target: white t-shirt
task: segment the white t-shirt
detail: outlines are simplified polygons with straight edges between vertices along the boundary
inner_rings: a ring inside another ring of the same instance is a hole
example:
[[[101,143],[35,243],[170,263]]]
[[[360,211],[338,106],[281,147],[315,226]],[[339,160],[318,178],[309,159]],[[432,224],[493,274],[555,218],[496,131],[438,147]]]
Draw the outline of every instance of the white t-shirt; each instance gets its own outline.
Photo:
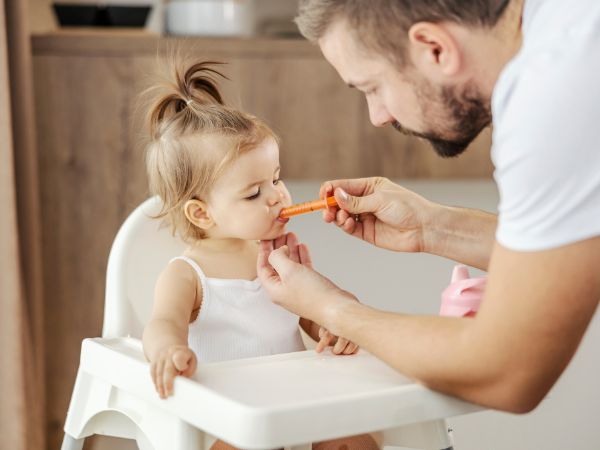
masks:
[[[500,192],[499,220],[496,238],[505,247],[520,251],[531,251],[549,249],[600,235],[600,0],[526,0],[523,21],[524,45],[502,72],[494,91],[492,105],[494,123],[492,157],[495,168],[494,176]]]

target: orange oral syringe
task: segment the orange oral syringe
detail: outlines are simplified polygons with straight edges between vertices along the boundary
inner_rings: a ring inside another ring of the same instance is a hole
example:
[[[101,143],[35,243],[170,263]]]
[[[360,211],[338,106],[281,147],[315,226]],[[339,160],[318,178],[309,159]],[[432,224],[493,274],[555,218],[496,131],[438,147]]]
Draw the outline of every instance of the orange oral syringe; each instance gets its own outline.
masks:
[[[333,207],[338,206],[336,198],[332,196],[325,199],[321,199],[303,203],[284,208],[281,211],[279,217],[284,218],[288,218],[293,216],[327,208],[328,207]]]

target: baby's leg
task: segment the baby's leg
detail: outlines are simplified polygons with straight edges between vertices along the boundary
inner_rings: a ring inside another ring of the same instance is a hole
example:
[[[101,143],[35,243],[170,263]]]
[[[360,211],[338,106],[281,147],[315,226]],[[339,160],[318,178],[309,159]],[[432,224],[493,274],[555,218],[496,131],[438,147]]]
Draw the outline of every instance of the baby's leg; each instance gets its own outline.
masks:
[[[218,440],[211,446],[210,450],[238,450],[237,448],[230,445],[220,440]]]
[[[232,446],[231,446],[220,440],[218,440],[211,446],[210,450],[239,450]]]
[[[355,436],[339,438],[334,440],[326,441],[313,444],[312,449],[315,450],[379,450],[380,448],[375,437],[370,434],[364,434]]]

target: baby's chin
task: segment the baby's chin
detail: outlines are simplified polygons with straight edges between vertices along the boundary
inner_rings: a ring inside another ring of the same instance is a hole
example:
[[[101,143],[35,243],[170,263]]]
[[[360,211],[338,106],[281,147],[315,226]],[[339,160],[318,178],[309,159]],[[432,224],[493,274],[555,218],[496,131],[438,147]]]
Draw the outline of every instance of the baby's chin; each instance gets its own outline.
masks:
[[[282,226],[272,230],[257,239],[258,240],[272,240],[277,238],[285,234],[287,230],[285,224]]]

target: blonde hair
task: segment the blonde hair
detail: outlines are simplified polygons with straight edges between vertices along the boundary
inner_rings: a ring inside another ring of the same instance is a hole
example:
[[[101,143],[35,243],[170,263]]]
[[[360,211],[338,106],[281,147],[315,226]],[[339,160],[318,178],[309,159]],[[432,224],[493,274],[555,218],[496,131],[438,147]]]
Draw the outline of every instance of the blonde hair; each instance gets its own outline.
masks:
[[[163,202],[162,209],[156,218],[163,218],[180,237],[187,241],[205,238],[205,232],[188,221],[184,212],[184,204],[191,199],[206,200],[214,183],[227,167],[242,153],[256,147],[268,137],[278,140],[271,129],[258,118],[224,104],[215,78],[227,78],[214,68],[222,63],[213,62],[196,62],[188,64],[177,55],[169,61],[160,63],[167,68],[167,78],[156,82],[141,95],[147,102],[146,120],[148,129],[148,143],[146,147],[146,164],[150,190],[153,195],[158,195]]]

